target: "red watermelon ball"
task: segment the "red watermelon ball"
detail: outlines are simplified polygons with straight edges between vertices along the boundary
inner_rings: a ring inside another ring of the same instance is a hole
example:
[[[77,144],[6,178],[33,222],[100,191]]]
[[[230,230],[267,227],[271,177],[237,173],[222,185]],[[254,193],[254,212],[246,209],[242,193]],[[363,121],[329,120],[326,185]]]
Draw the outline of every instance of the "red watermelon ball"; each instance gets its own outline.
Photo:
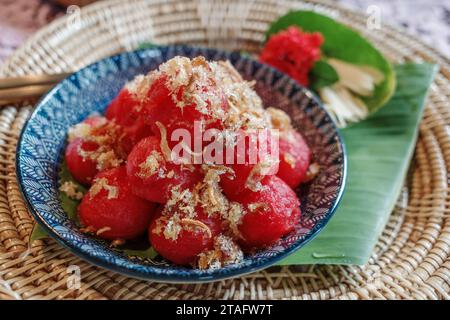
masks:
[[[102,172],[95,177],[93,184],[82,200],[78,208],[78,212],[80,220],[83,226],[94,229],[100,238],[111,240],[120,239],[126,240],[136,238],[146,231],[156,207],[155,204],[138,197],[131,192],[131,186],[128,180],[125,165],[117,168],[112,169]]]

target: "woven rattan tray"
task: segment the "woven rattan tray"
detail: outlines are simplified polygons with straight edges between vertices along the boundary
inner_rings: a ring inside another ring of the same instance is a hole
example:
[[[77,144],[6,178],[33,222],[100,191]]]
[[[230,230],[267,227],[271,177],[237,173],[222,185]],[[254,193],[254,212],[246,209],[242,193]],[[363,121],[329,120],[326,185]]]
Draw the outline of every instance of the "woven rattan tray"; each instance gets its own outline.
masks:
[[[39,32],[17,51],[0,69],[0,76],[58,72],[74,70],[103,57],[125,50],[136,48],[143,40],[167,44],[184,42],[232,49],[257,50],[268,23],[291,8],[312,8],[332,14],[339,20],[359,30],[372,41],[393,61],[432,61],[440,64],[440,70],[431,89],[409,179],[368,264],[362,267],[320,266],[276,267],[240,278],[207,284],[181,285],[147,282],[128,278],[91,265],[77,258],[52,240],[38,241],[29,246],[29,238],[34,222],[28,212],[19,192],[14,169],[15,148],[20,131],[32,108],[30,102],[1,107],[0,112],[0,299],[22,299],[33,298],[56,299],[66,298],[89,299],[99,298],[112,299],[221,298],[228,299],[258,298],[319,299],[339,298],[356,299],[450,299],[450,202],[448,182],[448,170],[450,162],[450,66],[447,60],[431,49],[400,31],[384,25],[380,30],[367,30],[365,16],[336,7],[328,2],[308,1],[234,1],[188,0],[184,1],[144,0],[127,1],[111,0],[93,4],[72,15],[58,20]],[[70,289],[68,268],[75,264],[81,269],[81,289]]]

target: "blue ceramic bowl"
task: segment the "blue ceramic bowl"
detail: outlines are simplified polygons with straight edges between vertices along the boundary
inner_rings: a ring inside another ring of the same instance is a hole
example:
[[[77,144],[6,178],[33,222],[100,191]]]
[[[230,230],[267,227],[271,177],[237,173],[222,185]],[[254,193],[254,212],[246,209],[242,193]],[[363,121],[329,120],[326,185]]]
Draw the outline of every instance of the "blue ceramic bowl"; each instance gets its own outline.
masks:
[[[123,53],[97,62],[77,72],[61,82],[41,100],[22,131],[17,150],[17,176],[24,196],[31,212],[37,221],[49,234],[75,254],[92,263],[133,277],[168,282],[198,282],[218,280],[250,273],[270,266],[303,246],[319,233],[334,213],[343,193],[346,173],[346,157],[343,142],[335,125],[314,95],[287,76],[267,66],[236,53],[230,53],[219,50],[184,46],[170,46]],[[198,270],[174,265],[160,258],[155,260],[129,257],[111,248],[104,242],[80,232],[74,222],[69,219],[59,203],[58,176],[69,127],[81,121],[94,112],[102,112],[126,82],[139,74],[146,73],[176,55],[191,57],[202,55],[211,60],[229,60],[245,78],[256,81],[256,89],[266,105],[279,107],[290,114],[294,125],[305,137],[312,150],[315,160],[321,167],[319,175],[308,185],[299,189],[303,218],[296,230],[271,247],[248,256],[241,263],[216,270]]]

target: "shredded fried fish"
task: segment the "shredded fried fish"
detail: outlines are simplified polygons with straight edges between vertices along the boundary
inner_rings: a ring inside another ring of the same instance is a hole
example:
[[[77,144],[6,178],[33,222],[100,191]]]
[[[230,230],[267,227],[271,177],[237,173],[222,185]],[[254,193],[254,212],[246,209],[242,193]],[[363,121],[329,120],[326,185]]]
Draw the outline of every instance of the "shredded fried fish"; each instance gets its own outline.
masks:
[[[80,200],[83,198],[84,194],[80,191],[78,190],[77,186],[74,182],[70,181],[65,181],[60,187],[59,189],[60,191],[65,193],[70,199],[79,200]]]
[[[206,232],[209,238],[212,238],[212,233],[210,228],[204,223],[198,220],[191,219],[187,218],[181,219],[181,221],[184,224],[192,225],[197,227],[201,229]]]
[[[91,199],[97,195],[101,190],[105,190],[108,192],[107,197],[107,199],[114,199],[118,197],[119,193],[118,187],[109,185],[107,179],[105,178],[98,178],[94,180],[94,182],[89,191],[90,197]]]
[[[165,126],[160,122],[158,121],[155,123],[158,128],[160,132],[161,137],[160,146],[162,152],[167,162],[168,161],[172,161],[171,149],[170,148],[168,144],[167,137],[167,132]]]

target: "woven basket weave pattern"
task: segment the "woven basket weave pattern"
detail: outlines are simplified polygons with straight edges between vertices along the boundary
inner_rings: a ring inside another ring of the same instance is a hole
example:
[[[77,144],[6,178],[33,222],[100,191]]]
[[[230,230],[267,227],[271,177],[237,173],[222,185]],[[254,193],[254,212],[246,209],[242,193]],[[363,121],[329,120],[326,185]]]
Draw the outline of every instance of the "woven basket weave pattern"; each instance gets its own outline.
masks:
[[[433,61],[439,63],[441,68],[431,89],[410,174],[397,204],[368,264],[361,267],[327,266],[305,266],[275,267],[240,278],[207,284],[179,285],[147,282],[128,278],[93,266],[77,258],[52,240],[37,241],[29,248],[29,237],[34,223],[21,197],[15,177],[15,149],[20,130],[32,110],[30,102],[2,108],[0,114],[0,299],[60,299],[65,298],[88,299],[179,299],[212,298],[235,299],[249,298],[330,299],[450,299],[450,265],[449,251],[450,239],[450,202],[448,182],[448,170],[450,162],[450,107],[450,70],[448,62],[438,54],[410,37],[388,26],[376,31],[370,31],[365,28],[365,17],[346,10],[336,8],[328,2],[312,1],[303,2],[262,0],[245,2],[236,0],[220,1],[191,0],[181,1],[128,1],[111,0],[94,4],[82,9],[79,18],[71,16],[56,21],[38,33],[15,53],[0,69],[1,76],[57,72],[75,70],[100,58],[137,47],[141,42],[148,41],[165,44],[186,43],[252,51],[257,51],[269,23],[292,8],[313,8],[332,15],[342,22],[360,31],[373,42],[393,61]],[[81,289],[68,289],[69,275],[66,268],[76,264],[81,270]]]

